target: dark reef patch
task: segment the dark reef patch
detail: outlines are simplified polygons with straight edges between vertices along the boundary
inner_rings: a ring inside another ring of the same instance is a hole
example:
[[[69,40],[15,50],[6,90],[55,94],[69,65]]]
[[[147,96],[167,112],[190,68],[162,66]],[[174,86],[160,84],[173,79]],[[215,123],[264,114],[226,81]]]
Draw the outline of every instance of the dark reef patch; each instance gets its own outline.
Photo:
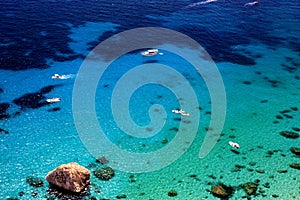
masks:
[[[181,118],[177,117],[173,118],[174,121],[181,121]]]
[[[243,84],[248,85],[252,84],[251,83],[250,81],[243,81]]]
[[[291,147],[290,150],[292,153],[298,156],[300,156],[300,148],[295,147]]]
[[[8,131],[4,129],[0,128],[0,133],[3,134],[9,134],[9,131]]]
[[[0,120],[4,120],[9,118],[10,116],[7,112],[8,108],[9,110],[10,104],[8,103],[0,103]]]
[[[282,136],[287,137],[285,138],[295,139],[299,138],[299,134],[295,132],[289,131],[281,131],[280,134]]]
[[[46,98],[44,95],[51,92],[55,87],[60,86],[58,85],[51,85],[43,88],[39,91],[38,92],[30,93],[24,95],[18,98],[13,100],[13,102],[17,105],[23,110],[29,108],[33,109],[37,109],[47,105],[49,105],[50,104],[46,102]]]
[[[293,130],[299,132],[300,132],[300,128],[296,127],[292,127]]]

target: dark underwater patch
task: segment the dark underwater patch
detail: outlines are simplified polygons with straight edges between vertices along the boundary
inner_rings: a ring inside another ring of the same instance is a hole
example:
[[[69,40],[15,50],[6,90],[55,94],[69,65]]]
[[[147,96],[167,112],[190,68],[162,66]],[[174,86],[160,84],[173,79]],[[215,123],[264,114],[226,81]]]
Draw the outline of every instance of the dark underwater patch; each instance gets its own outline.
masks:
[[[52,85],[44,87],[43,88],[39,90],[41,91],[26,94],[18,98],[13,100],[14,103],[19,106],[22,110],[27,108],[36,109],[40,108],[44,106],[48,105],[50,104],[46,102],[46,98],[44,95],[51,92],[55,87],[60,86],[58,85]]]
[[[37,1],[32,4],[28,4],[24,2],[12,2],[2,5],[0,9],[0,13],[10,13],[1,16],[3,23],[0,24],[1,31],[0,36],[0,43],[5,44],[0,46],[0,69],[13,70],[23,70],[33,68],[45,69],[49,67],[46,61],[50,58],[56,61],[66,61],[78,58],[83,58],[87,55],[76,54],[68,45],[73,40],[69,37],[73,27],[77,27],[88,22],[110,22],[118,25],[114,31],[109,30],[99,37],[96,41],[90,42],[88,50],[92,50],[98,44],[113,35],[120,32],[134,28],[147,26],[152,27],[164,27],[165,22],[169,22],[163,16],[169,16],[176,12],[192,13],[199,9],[203,12],[208,11],[208,7],[199,7],[191,9],[184,9],[188,3],[177,0],[173,1],[171,5],[161,1],[145,6],[144,2],[135,1],[135,2],[114,1],[115,6],[111,6],[110,2],[92,0],[88,2],[78,1],[67,2],[61,1],[41,2]],[[259,18],[259,23],[255,23],[260,15],[254,15],[258,10],[252,9],[232,17],[237,24],[230,24],[226,32],[218,32],[204,26],[198,26],[191,24],[185,26],[175,27],[165,27],[176,30],[188,35],[194,39],[205,48],[215,61],[221,62],[225,61],[248,66],[255,65],[255,59],[261,55],[247,56],[243,55],[237,52],[232,52],[232,47],[236,45],[246,45],[251,43],[250,40],[256,39],[262,43],[271,46],[280,46],[288,38],[281,38],[270,35],[266,28],[274,22],[268,18]],[[288,45],[295,51],[299,51],[299,41],[291,38]],[[215,25],[221,27],[222,23],[227,23],[226,18],[224,18]],[[149,16],[149,12],[153,16],[159,16],[160,20],[154,20]],[[234,5],[230,4],[231,9],[241,9],[239,5]],[[51,7],[51,16],[44,14],[49,12],[49,7]],[[225,3],[219,6],[229,6]],[[267,12],[261,10],[258,12]],[[247,25],[251,22],[251,26]]]
[[[0,120],[4,120],[9,118],[10,116],[7,112],[7,111],[10,106],[10,104],[8,103],[0,103]]]
[[[5,130],[1,128],[0,129],[0,133],[3,134],[9,134],[9,131]]]

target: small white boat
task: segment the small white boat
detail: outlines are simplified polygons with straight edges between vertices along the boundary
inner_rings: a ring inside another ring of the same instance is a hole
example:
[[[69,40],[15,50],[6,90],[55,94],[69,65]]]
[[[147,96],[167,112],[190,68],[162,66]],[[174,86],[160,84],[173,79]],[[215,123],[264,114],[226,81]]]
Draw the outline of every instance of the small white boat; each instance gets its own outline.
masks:
[[[149,49],[149,50],[141,52],[142,55],[145,56],[153,56],[158,54],[158,49]]]
[[[230,141],[229,140],[229,145],[234,148],[237,149],[241,148],[239,147],[241,146],[237,143]]]
[[[49,98],[51,99],[47,99],[46,102],[49,103],[53,103],[58,102],[62,99],[58,98]]]
[[[61,79],[63,77],[58,74],[54,74],[52,77],[52,79]]]

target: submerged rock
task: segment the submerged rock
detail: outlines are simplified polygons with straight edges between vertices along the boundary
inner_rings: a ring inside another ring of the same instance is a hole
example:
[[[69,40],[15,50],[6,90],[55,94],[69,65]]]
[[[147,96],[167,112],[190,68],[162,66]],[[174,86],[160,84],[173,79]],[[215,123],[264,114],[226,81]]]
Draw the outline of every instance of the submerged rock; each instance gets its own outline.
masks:
[[[117,195],[116,198],[119,199],[124,199],[128,197],[124,194],[119,194],[121,195]]]
[[[101,168],[94,171],[94,175],[98,178],[102,180],[105,180],[106,181],[111,179],[114,175],[114,170],[110,167],[104,167],[106,168]]]
[[[5,200],[20,200],[16,197],[9,197]]]
[[[293,130],[299,132],[300,132],[300,128],[296,127],[292,127]]]
[[[219,198],[228,198],[232,195],[233,191],[234,191],[232,187],[224,185],[225,184],[219,184],[221,185],[212,186],[211,193],[212,191],[213,196],[215,196]]]
[[[26,177],[26,181],[30,186],[39,187],[43,186],[44,184],[44,183],[41,179],[33,177],[34,176],[28,176],[30,177]]]
[[[97,157],[96,162],[103,164],[108,164],[109,161],[106,159],[107,158],[103,156],[98,158]]]
[[[244,184],[243,187],[243,188],[247,194],[248,195],[255,195],[258,188],[258,184],[253,182],[248,182]]]
[[[82,191],[86,186],[90,184],[90,174],[89,170],[85,168],[74,162],[66,164],[64,164],[58,167],[52,171],[48,173],[47,177],[46,175],[46,180],[51,184],[60,188],[62,188],[69,191],[78,193]]]
[[[178,195],[178,194],[175,190],[171,190],[168,192],[168,196],[173,197]]]
[[[293,154],[300,156],[300,148],[295,147],[291,147],[290,150]]]
[[[289,165],[291,166],[289,167],[300,170],[300,164],[298,163],[293,163]]]
[[[287,138],[289,138],[294,139],[299,138],[299,134],[295,132],[289,131],[281,131],[280,134],[281,135]]]

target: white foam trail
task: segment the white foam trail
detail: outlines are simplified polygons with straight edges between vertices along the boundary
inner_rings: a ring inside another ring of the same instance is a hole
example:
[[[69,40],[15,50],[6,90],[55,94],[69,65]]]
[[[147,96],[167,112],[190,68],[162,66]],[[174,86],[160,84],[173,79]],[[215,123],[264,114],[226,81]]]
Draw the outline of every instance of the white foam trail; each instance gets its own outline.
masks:
[[[190,4],[187,6],[185,7],[188,8],[195,7],[196,6],[209,3],[218,1],[216,0],[205,0],[207,1],[203,1]]]
[[[73,78],[76,76],[73,74],[70,74],[66,75],[61,75],[61,78],[59,79],[68,79]]]

